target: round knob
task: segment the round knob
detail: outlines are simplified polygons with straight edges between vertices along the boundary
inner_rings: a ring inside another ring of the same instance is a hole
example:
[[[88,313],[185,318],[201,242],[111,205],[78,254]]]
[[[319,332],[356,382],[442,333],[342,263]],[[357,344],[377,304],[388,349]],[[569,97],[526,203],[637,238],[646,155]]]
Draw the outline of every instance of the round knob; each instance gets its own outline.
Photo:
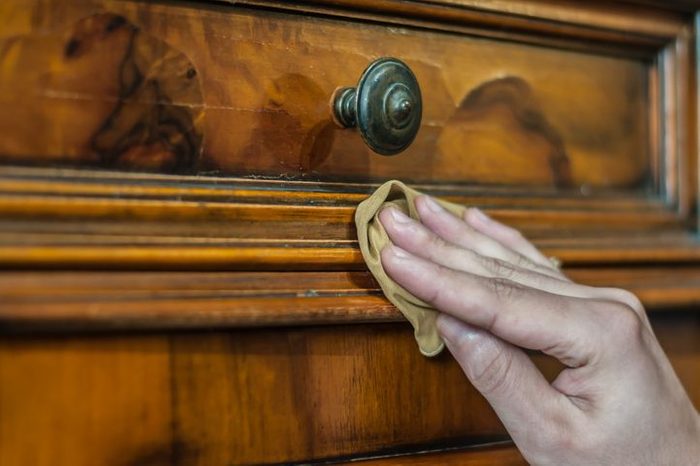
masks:
[[[406,149],[415,138],[421,123],[422,111],[421,95],[419,85],[414,75],[407,65],[395,58],[382,58],[371,63],[363,73],[356,88],[341,88],[335,92],[332,103],[333,118],[338,125],[345,128],[357,127],[365,143],[374,151],[383,155],[394,155]]]

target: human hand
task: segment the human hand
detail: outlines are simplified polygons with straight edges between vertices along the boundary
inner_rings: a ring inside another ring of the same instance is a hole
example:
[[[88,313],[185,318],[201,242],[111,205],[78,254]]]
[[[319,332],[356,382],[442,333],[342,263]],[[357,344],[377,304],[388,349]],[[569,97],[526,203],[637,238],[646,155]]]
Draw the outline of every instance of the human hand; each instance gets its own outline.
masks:
[[[693,406],[657,340],[641,303],[632,293],[619,289],[590,287],[572,282],[516,230],[492,220],[477,209],[468,209],[462,220],[452,215],[427,196],[415,199],[422,225],[393,208],[384,209],[378,216],[394,245],[384,248],[380,259],[387,274],[407,290],[441,311],[437,329],[470,381],[490,403],[526,460],[536,464],[579,465],[610,464],[646,464],[665,465],[700,464],[700,416]],[[521,348],[539,351],[554,357],[567,366],[550,385]]]

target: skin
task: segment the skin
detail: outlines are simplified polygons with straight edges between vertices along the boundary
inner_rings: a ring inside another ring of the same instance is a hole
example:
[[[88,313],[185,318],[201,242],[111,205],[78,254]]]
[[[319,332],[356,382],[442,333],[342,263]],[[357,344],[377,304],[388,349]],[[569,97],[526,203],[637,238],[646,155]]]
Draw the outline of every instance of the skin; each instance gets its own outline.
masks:
[[[414,295],[433,305],[440,313],[438,330],[469,380],[492,406],[526,460],[532,464],[603,465],[621,464],[640,465],[700,465],[700,417],[671,366],[653,332],[642,304],[632,293],[619,289],[590,287],[572,282],[517,231],[486,216],[477,209],[468,209],[461,220],[445,211],[427,195],[416,198],[420,224],[393,208],[384,209],[378,216],[393,243],[382,250],[382,264],[390,277]],[[567,367],[549,384],[523,350],[536,350],[555,357]]]

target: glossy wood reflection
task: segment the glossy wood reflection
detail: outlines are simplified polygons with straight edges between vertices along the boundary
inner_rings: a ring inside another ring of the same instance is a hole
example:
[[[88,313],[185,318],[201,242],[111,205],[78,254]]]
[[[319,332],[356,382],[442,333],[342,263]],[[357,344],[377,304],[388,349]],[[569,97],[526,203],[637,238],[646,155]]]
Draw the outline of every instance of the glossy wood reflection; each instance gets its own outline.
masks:
[[[0,29],[0,103],[15,110],[0,117],[0,153],[3,160],[22,163],[51,163],[117,169],[194,173],[260,175],[316,179],[376,180],[391,177],[423,182],[453,181],[504,185],[642,187],[650,182],[650,161],[647,65],[643,60],[619,58],[445,34],[248,10],[235,7],[164,5],[135,2],[47,2],[13,0],[4,6]],[[357,133],[334,127],[327,104],[336,87],[351,85],[370,61],[380,56],[398,56],[413,69],[423,89],[424,123],[414,144],[399,159],[379,157],[368,150]]]

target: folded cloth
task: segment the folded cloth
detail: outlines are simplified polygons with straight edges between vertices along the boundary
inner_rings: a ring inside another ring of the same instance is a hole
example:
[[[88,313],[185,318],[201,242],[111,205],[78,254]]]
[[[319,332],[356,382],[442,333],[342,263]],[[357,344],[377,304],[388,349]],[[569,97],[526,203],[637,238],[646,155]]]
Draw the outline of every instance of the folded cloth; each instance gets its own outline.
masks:
[[[389,205],[397,208],[416,220],[421,221],[415,206],[415,200],[421,193],[396,180],[392,180],[383,184],[368,198],[359,204],[355,214],[355,220],[360,248],[365,262],[386,296],[402,313],[414,328],[414,334],[421,352],[424,356],[435,356],[443,350],[444,344],[437,330],[436,323],[438,312],[428,304],[414,296],[388,277],[381,264],[380,255],[381,251],[390,241],[378,218],[379,212]],[[447,211],[461,218],[466,209],[465,207],[436,199]]]

